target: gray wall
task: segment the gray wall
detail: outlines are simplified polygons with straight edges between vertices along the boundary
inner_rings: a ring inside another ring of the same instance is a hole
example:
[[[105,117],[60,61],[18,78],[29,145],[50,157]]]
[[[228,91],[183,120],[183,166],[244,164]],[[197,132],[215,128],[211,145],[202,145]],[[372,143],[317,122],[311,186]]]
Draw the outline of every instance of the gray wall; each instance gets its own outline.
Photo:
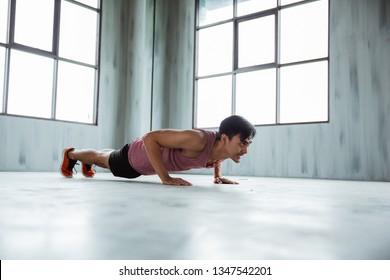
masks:
[[[123,127],[124,137],[122,140],[122,144],[130,141],[144,134],[151,129],[152,98],[153,60],[153,46],[154,24],[153,18],[154,16],[154,0],[139,0],[137,1],[124,1],[124,10],[126,14],[126,19],[125,26],[128,30],[121,35],[126,38],[126,53],[121,59],[127,61],[126,78],[127,89],[122,93],[126,95],[126,105],[121,111],[121,116],[125,122]],[[104,1],[107,2],[116,2],[114,1]]]
[[[153,92],[153,122],[152,129],[167,128],[169,127],[179,129],[192,128],[193,98],[193,83],[194,35],[195,1],[171,0],[156,0],[156,13],[155,48]]]
[[[81,147],[119,147],[151,129],[166,128],[192,128],[193,101],[192,95],[195,1],[171,0],[153,0],[104,0],[104,13],[101,63],[102,67],[99,106],[99,126],[91,126],[4,116],[0,116],[0,155],[4,160],[0,162],[0,170],[57,170],[62,147],[70,145]],[[330,123],[258,127],[258,134],[247,155],[239,165],[229,162],[224,163],[224,173],[234,175],[323,178],[390,181],[389,163],[390,141],[390,125],[388,119],[390,112],[390,3],[386,0],[331,0],[330,13]]]
[[[122,111],[125,122],[124,127],[124,142],[128,142],[144,134],[152,129],[170,128],[183,129],[192,127],[193,94],[192,96],[193,82],[194,34],[193,28],[195,11],[195,1],[167,0],[134,0],[125,2],[123,6],[128,15],[126,24],[127,32],[123,33],[123,37],[127,37],[126,42],[127,55],[122,59],[127,59],[126,79],[127,89],[124,93],[126,97],[126,108]]]

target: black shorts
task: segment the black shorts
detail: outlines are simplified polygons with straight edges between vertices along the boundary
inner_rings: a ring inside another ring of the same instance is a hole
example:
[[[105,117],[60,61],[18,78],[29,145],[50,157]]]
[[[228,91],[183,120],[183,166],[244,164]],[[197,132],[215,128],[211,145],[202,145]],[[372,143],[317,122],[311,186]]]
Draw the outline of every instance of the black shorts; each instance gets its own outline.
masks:
[[[110,169],[113,175],[117,177],[122,177],[131,179],[139,177],[141,174],[134,169],[130,164],[128,160],[128,154],[129,146],[127,143],[122,149],[116,150],[111,153],[109,157],[109,163]]]

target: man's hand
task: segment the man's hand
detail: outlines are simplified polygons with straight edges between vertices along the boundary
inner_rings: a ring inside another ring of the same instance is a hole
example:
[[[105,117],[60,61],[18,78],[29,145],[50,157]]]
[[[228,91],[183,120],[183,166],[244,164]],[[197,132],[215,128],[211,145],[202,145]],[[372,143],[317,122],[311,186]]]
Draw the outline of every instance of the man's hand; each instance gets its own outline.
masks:
[[[238,184],[240,183],[236,182],[230,180],[226,178],[220,177],[215,177],[214,179],[214,183],[217,184]]]
[[[175,178],[169,177],[169,178],[163,181],[164,186],[165,185],[169,185],[184,186],[191,186],[193,185],[189,182],[181,178]]]

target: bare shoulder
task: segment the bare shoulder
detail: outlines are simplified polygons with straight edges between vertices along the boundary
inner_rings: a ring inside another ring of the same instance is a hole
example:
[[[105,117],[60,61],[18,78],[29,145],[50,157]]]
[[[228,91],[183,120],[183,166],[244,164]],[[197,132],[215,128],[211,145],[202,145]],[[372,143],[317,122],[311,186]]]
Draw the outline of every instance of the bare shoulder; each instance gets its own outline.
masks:
[[[187,139],[186,143],[183,147],[181,153],[185,156],[190,158],[194,158],[200,155],[204,149],[207,143],[207,139],[205,134],[203,131],[199,130],[186,130],[182,132],[187,135]]]
[[[167,129],[160,130],[149,132],[144,138],[144,142],[147,138],[151,138],[158,143],[162,147],[174,148],[191,151],[202,151],[206,144],[206,137],[203,131],[191,129],[192,130],[183,130]]]
[[[194,137],[198,137],[198,138],[203,140],[203,139],[207,138],[205,136],[205,132],[201,130],[196,129],[193,129],[189,130],[183,130],[194,135]]]
[[[203,131],[199,130],[191,129],[193,130],[183,130],[183,133],[186,134],[186,137],[189,144],[187,147],[188,150],[201,151],[203,151],[207,141],[205,133]]]

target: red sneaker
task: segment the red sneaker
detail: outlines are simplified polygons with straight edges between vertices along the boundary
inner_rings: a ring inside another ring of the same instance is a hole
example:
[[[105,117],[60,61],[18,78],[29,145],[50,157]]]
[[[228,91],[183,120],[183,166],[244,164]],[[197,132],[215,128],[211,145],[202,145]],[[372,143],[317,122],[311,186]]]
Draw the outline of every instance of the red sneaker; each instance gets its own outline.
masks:
[[[61,166],[60,171],[63,176],[67,178],[72,178],[73,176],[73,171],[74,167],[77,162],[76,160],[73,160],[68,157],[68,154],[69,152],[74,150],[74,148],[65,148],[63,152],[63,160]]]
[[[88,164],[82,163],[82,174],[86,177],[90,178],[94,176],[96,172],[92,167],[92,166]]]

